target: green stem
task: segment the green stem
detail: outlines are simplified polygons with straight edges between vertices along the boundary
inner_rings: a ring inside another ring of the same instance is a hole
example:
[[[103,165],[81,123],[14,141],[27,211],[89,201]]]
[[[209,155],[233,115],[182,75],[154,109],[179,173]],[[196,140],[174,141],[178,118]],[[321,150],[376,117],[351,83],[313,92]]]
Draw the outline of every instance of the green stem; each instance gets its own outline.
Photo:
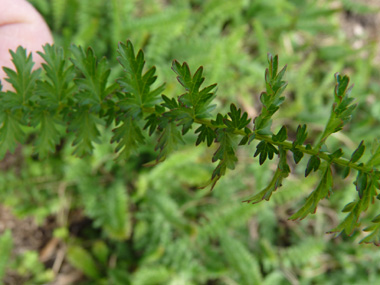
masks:
[[[357,163],[351,163],[348,159],[342,158],[335,158],[331,159],[328,152],[320,152],[319,148],[310,149],[306,149],[306,146],[301,146],[299,145],[295,147],[303,153],[310,155],[315,155],[321,159],[326,161],[332,163],[345,167],[349,167],[353,169],[367,173],[372,173],[373,169]],[[255,140],[261,141],[265,141],[277,146],[282,146],[284,149],[289,150],[293,149],[293,143],[287,140],[282,142],[274,141],[271,136],[255,133]],[[195,118],[194,122],[201,125],[205,125],[213,129],[217,129],[211,122],[211,120],[203,119],[199,119]],[[242,130],[235,130],[233,133],[237,135],[245,136],[247,134]],[[144,108],[142,112],[150,113],[154,113],[156,109],[152,108]]]

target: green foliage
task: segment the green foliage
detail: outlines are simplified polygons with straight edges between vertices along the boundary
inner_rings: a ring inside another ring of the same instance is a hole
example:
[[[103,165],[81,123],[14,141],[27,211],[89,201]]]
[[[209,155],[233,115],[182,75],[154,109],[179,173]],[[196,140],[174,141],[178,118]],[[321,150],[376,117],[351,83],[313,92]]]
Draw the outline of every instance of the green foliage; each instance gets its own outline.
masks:
[[[2,280],[5,275],[8,263],[11,253],[13,245],[12,236],[10,230],[8,230],[3,234],[1,235],[0,240],[0,250],[1,254],[0,259],[0,280]]]
[[[251,253],[246,249],[242,243],[237,240],[227,236],[222,236],[220,240],[221,240],[221,246],[223,253],[226,257],[233,271],[238,271],[240,278],[238,281],[239,284],[262,284],[262,278],[259,265],[257,261],[253,257]],[[231,275],[233,276],[233,272]]]
[[[378,69],[375,65],[375,45],[354,49],[355,36],[347,38],[340,29],[338,20],[346,8],[355,15],[360,9],[346,1],[264,1],[176,1],[32,0],[53,30],[56,46],[47,46],[42,54],[47,62],[34,84],[32,95],[23,110],[28,110],[28,117],[19,109],[9,110],[4,120],[14,133],[0,132],[9,143],[3,149],[11,149],[21,142],[21,152],[13,156],[6,155],[0,181],[0,200],[19,216],[33,215],[41,226],[46,218],[57,217],[57,236],[63,246],[81,248],[98,275],[84,277],[92,284],[244,284],[253,281],[263,284],[336,284],[379,283],[379,255],[371,245],[353,246],[356,241],[378,244],[377,216],[377,199],[366,208],[368,190],[375,177],[380,157],[378,143],[368,144],[378,135]],[[349,124],[351,105],[347,78],[337,75],[337,93],[333,92],[333,73],[339,70],[349,72],[355,85],[356,109]],[[280,94],[285,78],[275,81],[280,69],[276,57],[268,58],[267,51],[280,54],[282,62],[288,63],[286,91]],[[346,222],[336,231],[343,234],[335,240],[325,233],[338,225],[340,220]],[[286,220],[298,211],[303,217],[317,210],[318,214],[296,222]],[[39,262],[38,270],[26,270],[32,284],[36,276],[44,274]],[[8,166],[9,156],[23,159]],[[127,38],[145,52],[135,52]],[[240,203],[248,199],[252,204],[267,199],[271,201],[252,205]],[[368,228],[367,237],[360,230],[359,222]],[[338,212],[343,208],[350,215],[347,219]],[[76,218],[84,222],[76,233]],[[210,184],[215,191],[198,188]],[[35,256],[25,258],[37,264]],[[267,66],[268,70],[263,82],[263,71]]]
[[[131,42],[129,40],[126,44],[120,43],[118,51],[120,55],[118,59],[124,70],[125,74],[118,82],[123,89],[122,89],[126,94],[124,100],[119,100],[120,108],[129,113],[134,119],[142,115],[142,109],[152,107],[157,103],[159,99],[158,97],[164,89],[164,84],[151,91],[150,89],[152,84],[156,81],[155,70],[155,66],[143,73],[144,64],[145,64],[143,52],[140,50],[136,56]]]
[[[22,276],[26,277],[31,276],[35,277],[30,280],[25,284],[43,284],[52,281],[54,277],[54,272],[50,269],[45,269],[44,265],[39,259],[38,253],[34,251],[26,251],[19,255],[16,259],[14,263],[12,263],[12,269]]]
[[[325,198],[329,196],[332,191],[333,184],[333,180],[330,165],[327,165],[321,180],[319,184],[316,189],[312,192],[301,209],[300,209],[294,214],[289,218],[292,219],[301,219],[305,218],[308,214],[312,214],[316,212],[317,206],[320,200]]]
[[[179,98],[179,102],[182,107],[191,109],[191,115],[198,119],[208,118],[212,115],[209,112],[214,109],[215,105],[209,105],[215,97],[211,92],[216,86],[216,84],[211,85],[199,91],[201,85],[204,81],[204,77],[202,77],[203,71],[203,67],[200,67],[192,77],[190,71],[189,67],[186,62],[181,65],[178,61],[174,61],[172,65],[173,71],[178,75],[177,79],[181,85],[186,89],[186,93]],[[185,131],[182,133],[186,133]]]
[[[310,155],[305,172],[305,176],[318,170],[323,159],[330,164],[334,163],[358,170],[358,175],[355,183],[360,199],[341,226],[336,227],[333,231],[345,230],[349,235],[356,226],[360,214],[366,210],[377,194],[379,187],[377,165],[378,148],[369,162],[369,166],[357,162],[364,151],[362,142],[349,160],[340,158],[343,154],[341,149],[331,153],[326,152],[323,148],[328,137],[342,128],[351,118],[355,105],[351,105],[353,98],[348,97],[352,88],[348,88],[349,80],[347,76],[336,75],[335,97],[329,120],[319,140],[314,148],[309,145],[303,146],[306,136],[306,125],[298,127],[295,141],[286,141],[286,128],[282,127],[276,136],[271,131],[272,117],[284,101],[282,94],[287,84],[282,80],[287,67],[278,72],[278,57],[267,56],[269,66],[265,71],[266,92],[261,93],[262,112],[255,118],[253,132],[247,126],[250,122],[247,113],[243,113],[232,103],[228,115],[218,113],[215,120],[207,120],[213,107],[209,105],[216,96],[210,91],[215,88],[215,84],[201,89],[203,68],[199,68],[193,77],[188,66],[174,61],[172,67],[180,84],[185,88],[186,93],[170,100],[164,94],[160,105],[158,95],[163,89],[164,84],[151,91],[151,87],[156,80],[154,67],[143,73],[144,55],[141,50],[135,55],[131,41],[119,45],[120,62],[126,75],[117,81],[119,86],[112,84],[107,87],[107,79],[110,73],[104,59],[98,61],[90,48],[86,52],[80,47],[72,46],[71,51],[73,56],[72,63],[79,72],[74,81],[77,87],[74,99],[66,102],[61,108],[67,110],[67,115],[61,118],[61,125],[70,125],[66,130],[75,134],[73,153],[80,157],[93,151],[93,143],[100,143],[100,133],[97,125],[105,125],[105,118],[109,117],[108,124],[114,123],[118,125],[114,130],[114,135],[110,142],[118,142],[114,152],[120,152],[125,159],[144,142],[144,136],[139,126],[141,120],[147,117],[148,121],[144,128],[150,127],[150,135],[157,128],[158,138],[155,150],[160,151],[155,161],[162,162],[172,150],[177,148],[178,143],[184,142],[177,127],[182,126],[182,135],[186,134],[194,124],[200,125],[207,133],[200,131],[197,142],[206,140],[210,143],[213,138],[218,147],[212,158],[212,162],[218,162],[210,181],[212,190],[220,178],[225,175],[227,169],[234,170],[238,160],[236,153],[236,137],[244,135],[240,147],[249,141],[258,140],[254,157],[259,156],[260,166],[267,158],[271,161],[276,153],[280,157],[277,169],[269,185],[264,190],[245,201],[256,203],[263,199],[269,200],[273,191],[280,187],[290,171],[286,156],[288,150],[292,150],[296,163],[305,153]],[[17,92],[14,97],[22,95],[9,106],[11,92],[2,93],[3,105],[9,107],[8,112],[16,112],[20,119],[19,124],[27,126],[26,116],[33,118],[34,111],[29,99],[43,93],[39,87],[46,91],[47,82],[35,85],[34,89],[23,88],[18,73],[27,78],[28,86],[37,80],[38,71],[31,72],[31,56],[25,57],[25,50],[19,49],[17,53],[12,54],[17,72],[6,69],[9,79]],[[305,204],[292,218],[303,218],[309,213],[315,212],[319,201],[331,193],[333,179],[328,165],[316,190],[310,195]],[[43,140],[58,143],[56,128],[42,131]],[[7,126],[12,134],[20,132],[21,128],[16,122],[9,124],[5,121],[3,127]],[[13,136],[3,138],[3,145],[14,145],[17,138]],[[53,148],[51,144],[46,144],[43,155]],[[123,237],[126,231],[122,230],[111,235]],[[102,213],[97,218],[107,219],[107,214]],[[48,54],[57,49],[45,47]],[[121,221],[116,226],[118,230],[126,221]],[[54,66],[59,67],[66,65],[62,57],[62,63]],[[40,120],[42,129],[45,122]],[[110,193],[107,199],[113,199]],[[111,225],[111,233],[115,230]]]
[[[80,247],[76,246],[72,246],[68,248],[67,256],[68,260],[73,266],[77,268],[89,277],[96,279],[100,277],[99,271],[93,259],[90,254],[84,249]]]
[[[285,99],[285,97],[281,96],[287,85],[285,81],[282,80],[284,75],[286,71],[286,65],[282,70],[278,72],[278,56],[272,57],[269,53],[268,58],[269,68],[265,71],[266,92],[263,92],[260,96],[260,100],[263,105],[262,113],[255,119],[255,129],[256,133],[266,135],[271,134],[270,127],[271,129],[272,122],[271,118],[278,109]]]
[[[257,194],[248,198],[245,202],[253,203],[254,204],[259,202],[265,199],[266,200],[268,201],[275,190],[282,185],[282,183],[283,179],[287,177],[289,175],[290,171],[289,164],[288,166],[286,156],[286,152],[280,145],[279,147],[279,163],[271,181],[270,182],[268,186]],[[262,164],[261,161],[261,157],[260,160],[260,164]]]

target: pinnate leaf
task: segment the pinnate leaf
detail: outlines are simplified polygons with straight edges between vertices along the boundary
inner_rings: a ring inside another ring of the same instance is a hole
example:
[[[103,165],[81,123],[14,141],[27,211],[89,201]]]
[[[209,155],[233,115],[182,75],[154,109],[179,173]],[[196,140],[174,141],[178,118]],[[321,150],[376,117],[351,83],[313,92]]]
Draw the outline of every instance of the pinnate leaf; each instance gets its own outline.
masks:
[[[299,145],[301,145],[305,142],[308,133],[306,131],[307,126],[304,124],[303,126],[299,125],[297,128],[296,134],[296,138],[293,142],[293,148],[294,148]]]
[[[67,251],[67,258],[69,263],[73,266],[78,269],[82,272],[87,276],[91,278],[96,279],[100,278],[100,273],[93,258],[90,253],[83,248],[78,246],[70,246]]]
[[[268,54],[268,63],[269,67],[267,68],[265,74],[266,92],[261,93],[260,100],[263,105],[260,115],[256,117],[254,122],[255,126],[255,132],[265,135],[271,134],[270,130],[272,121],[271,118],[278,109],[283,102],[285,98],[281,96],[287,85],[286,81],[281,81],[284,75],[286,70],[286,65],[277,75],[278,67],[278,57],[277,55],[273,57],[271,54]]]
[[[215,88],[217,84],[213,84],[202,89],[200,89],[203,82],[204,82],[203,71],[203,67],[199,67],[193,76],[191,74],[190,69],[187,63],[185,61],[182,65],[177,61],[173,61],[172,66],[172,70],[178,75],[177,79],[181,85],[185,88],[187,92],[179,97],[179,101],[181,105],[186,108],[190,108],[193,112],[194,118],[206,118],[211,116],[210,111],[214,109],[216,105],[209,105],[216,96],[212,92]]]
[[[268,186],[257,194],[254,195],[248,198],[244,202],[252,203],[253,204],[260,202],[264,199],[268,201],[275,190],[282,185],[282,183],[283,179],[287,177],[290,173],[290,169],[287,163],[286,156],[286,152],[281,146],[279,149],[279,154],[280,160],[277,168],[271,181]]]
[[[294,214],[289,218],[293,220],[299,219],[303,219],[309,214],[315,213],[320,200],[325,198],[329,196],[332,191],[333,181],[331,169],[330,165],[328,165],[316,189],[310,194],[306,200],[305,204]]]
[[[118,51],[119,55],[118,60],[124,69],[123,77],[118,79],[117,81],[123,89],[125,96],[124,100],[126,104],[123,105],[135,111],[133,113],[134,117],[140,116],[142,113],[142,108],[147,108],[152,107],[160,101],[160,96],[166,86],[163,84],[154,89],[152,87],[158,77],[155,74],[156,68],[152,67],[144,73],[144,67],[145,63],[143,50],[140,50],[136,56],[131,42],[127,40],[126,44],[120,42]]]
[[[218,180],[225,174],[227,168],[233,170],[235,167],[235,165],[238,160],[235,153],[235,146],[232,135],[224,129],[218,129],[216,133],[216,142],[219,142],[219,146],[217,150],[214,154],[212,158],[212,162],[220,161],[218,165],[213,172],[211,180],[212,186],[212,190]]]
[[[109,93],[112,89],[107,89],[107,81],[110,74],[110,70],[107,63],[106,59],[104,57],[102,60],[98,61],[94,51],[89,47],[85,52],[82,47],[78,46],[72,45],[70,49],[74,57],[71,60],[76,68],[83,76],[76,77],[74,81],[78,87],[80,91],[77,96],[78,100],[81,105],[97,104],[101,104],[104,99]]]
[[[374,199],[377,194],[378,182],[376,176],[371,176],[367,182],[367,186],[364,190],[361,198],[358,200],[352,202],[344,208],[345,211],[349,211],[349,213],[343,221],[336,227],[328,233],[335,233],[344,232],[348,235],[351,235],[354,230],[360,225],[359,220],[361,213],[367,210],[370,203],[373,203]]]
[[[114,134],[111,140],[111,143],[116,142],[118,143],[114,151],[120,154],[117,158],[128,159],[132,152],[137,150],[140,145],[143,144],[145,139],[140,129],[132,118],[133,117],[127,117],[122,119],[120,124],[113,130]]]
[[[36,83],[36,79],[37,80],[42,70],[38,69],[32,71],[34,64],[31,53],[27,55],[26,49],[19,47],[17,48],[16,52],[10,51],[15,70],[13,70],[7,67],[3,67],[3,69],[8,76],[5,80],[12,84],[14,91],[8,91],[2,94],[2,100],[7,101],[7,107],[11,109],[20,109],[23,105],[25,106],[29,104],[29,100],[32,98]]]
[[[75,76],[74,67],[73,65],[69,63],[64,54],[63,48],[59,48],[48,44],[43,47],[44,52],[37,52],[45,61],[42,66],[46,74],[46,80],[37,82],[37,91],[38,97],[37,102],[45,108],[53,109],[57,109],[60,103],[66,103],[69,95],[73,93],[75,87],[72,82]]]
[[[377,246],[380,246],[380,224],[379,222],[375,222],[375,224],[369,226],[363,229],[363,231],[367,232],[371,232],[367,236],[360,241],[360,243],[369,243],[373,244]]]
[[[24,142],[25,133],[21,130],[19,121],[12,114],[8,113],[4,113],[0,115],[0,158],[1,160],[5,155],[8,150],[13,153],[16,147],[16,142]]]
[[[362,198],[364,190],[367,188],[368,177],[367,173],[366,173],[362,171],[358,171],[358,174],[355,182],[354,183],[356,186],[356,191],[358,192],[359,198]]]
[[[230,111],[228,114],[229,118],[225,118],[224,121],[225,125],[229,128],[233,129],[233,130],[237,129],[238,130],[245,128],[249,123],[251,119],[248,119],[248,115],[245,111],[242,115],[241,113],[242,113],[241,109],[237,109],[235,105],[231,103],[230,107]]]
[[[312,156],[311,156],[308,162],[305,172],[305,177],[307,177],[310,173],[313,169],[313,171],[317,171],[320,165],[320,158],[318,156],[314,155]]]
[[[39,158],[43,158],[47,157],[49,153],[54,153],[56,150],[56,145],[58,145],[60,141],[61,135],[57,128],[56,123],[56,119],[49,111],[45,110],[39,110],[33,115],[33,119],[37,122],[36,123],[40,124],[39,131],[37,135],[37,138],[35,142],[35,152],[38,154]]]
[[[216,137],[215,131],[209,127],[205,125],[201,125],[196,131],[195,129],[195,133],[199,133],[196,143],[196,145],[198,145],[202,142],[206,141],[207,142],[207,146],[211,146],[211,145]]]
[[[160,121],[158,128],[161,132],[157,143],[154,150],[159,151],[159,153],[156,159],[156,162],[161,162],[165,160],[167,156],[177,148],[179,144],[184,144],[182,136],[174,122],[170,122],[168,118],[163,117]]]
[[[76,147],[75,148],[73,154],[81,157],[88,154],[92,154],[93,148],[93,142],[100,143],[100,134],[96,124],[103,124],[103,121],[96,116],[88,110],[84,109],[72,114],[72,121],[69,127],[69,131],[73,131],[76,135],[72,145]]]
[[[278,154],[278,150],[270,143],[265,141],[261,141],[257,146],[256,153],[255,151],[254,157],[260,155],[259,158],[260,165],[261,165],[265,162],[266,158],[270,159],[271,161],[273,158],[275,153]]]

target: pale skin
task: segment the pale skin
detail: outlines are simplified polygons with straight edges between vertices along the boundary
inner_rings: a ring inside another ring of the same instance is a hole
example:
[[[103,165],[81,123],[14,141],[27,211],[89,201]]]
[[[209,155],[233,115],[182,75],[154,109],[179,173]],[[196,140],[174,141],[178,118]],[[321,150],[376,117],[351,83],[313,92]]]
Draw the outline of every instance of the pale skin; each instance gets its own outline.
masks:
[[[16,50],[18,46],[22,46],[27,49],[27,53],[32,52],[33,59],[35,63],[34,69],[40,67],[43,60],[36,52],[42,50],[42,46],[48,43],[53,44],[53,39],[50,31],[44,20],[31,4],[25,0],[0,0],[0,79],[3,86],[3,91],[11,89],[10,84],[3,79],[7,76],[1,67],[8,67],[13,68],[13,64],[11,61],[9,50]]]

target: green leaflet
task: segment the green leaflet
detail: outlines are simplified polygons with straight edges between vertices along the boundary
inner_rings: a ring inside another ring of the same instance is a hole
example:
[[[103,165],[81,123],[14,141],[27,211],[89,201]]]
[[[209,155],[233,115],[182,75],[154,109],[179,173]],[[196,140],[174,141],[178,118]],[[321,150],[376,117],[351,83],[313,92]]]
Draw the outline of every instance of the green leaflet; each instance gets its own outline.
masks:
[[[92,247],[92,251],[97,260],[103,264],[101,265],[107,265],[108,257],[109,259],[110,250],[109,248],[104,241],[100,240],[94,243]]]
[[[164,100],[164,104],[160,104],[164,107],[169,109],[169,111],[165,112],[162,114],[165,118],[169,119],[170,122],[176,122],[177,126],[182,126],[182,135],[186,134],[192,127],[194,120],[192,113],[192,112],[189,108],[181,106],[174,98],[170,99],[164,95],[162,95],[162,99]]]
[[[55,153],[55,146],[58,145],[61,137],[61,135],[56,126],[55,120],[57,120],[49,111],[45,111],[39,110],[32,118],[40,124],[40,130],[37,138],[35,142],[35,151],[40,158],[44,158],[48,156],[49,153]]]
[[[3,99],[6,103],[6,108],[13,110],[19,109],[29,104],[29,100],[32,98],[34,89],[35,87],[36,81],[42,70],[39,69],[32,71],[34,64],[31,54],[27,54],[25,49],[19,46],[16,51],[10,51],[12,57],[12,61],[15,67],[15,70],[5,67],[3,68],[9,78],[4,79],[13,85],[14,91],[8,91],[2,94]]]
[[[143,70],[145,63],[144,54],[141,50],[135,55],[133,44],[128,40],[126,44],[120,42],[118,51],[119,55],[118,60],[124,69],[123,77],[118,79],[117,81],[126,93],[123,94],[124,99],[120,101],[122,107],[127,111],[135,118],[141,116],[143,109],[152,107],[160,101],[159,97],[165,86],[165,83],[155,89],[151,90],[151,87],[155,82],[158,77],[154,76],[156,68],[152,67],[144,73]]]
[[[271,118],[278,109],[285,99],[285,98],[281,96],[285,89],[287,85],[286,81],[281,81],[286,71],[286,66],[279,72],[277,74],[278,68],[278,57],[277,55],[273,57],[271,54],[268,54],[268,62],[269,66],[265,73],[266,91],[261,94],[260,99],[261,103],[263,104],[263,108],[260,115],[254,121],[255,125],[254,129],[257,133],[266,135],[271,133],[270,129],[272,122]]]
[[[219,160],[219,163],[212,173],[212,177],[210,183],[212,183],[211,189],[213,189],[216,183],[225,173],[227,168],[233,170],[238,159],[235,153],[235,144],[231,135],[227,131],[222,129],[218,129],[216,133],[216,137],[215,142],[219,142],[219,146],[217,150],[214,154],[212,158],[212,162],[215,162]]]
[[[369,226],[363,229],[364,232],[370,232],[370,234],[368,235],[359,242],[362,243],[369,243],[373,244],[377,246],[380,246],[380,224],[377,222],[376,224]]]
[[[37,52],[45,61],[42,66],[46,74],[46,77],[44,81],[40,80],[37,81],[37,87],[36,96],[32,98],[45,109],[47,108],[51,110],[57,110],[62,103],[66,103],[70,95],[74,92],[76,87],[73,83],[73,79],[75,78],[75,74],[74,65],[70,64],[64,53],[63,48],[55,46],[47,45],[43,47],[44,52]]]
[[[320,165],[320,158],[316,155],[312,155],[314,156],[311,156],[308,162],[305,172],[305,177],[307,177],[313,169],[314,172],[317,171]]]
[[[281,186],[282,184],[283,179],[287,177],[290,173],[290,169],[287,163],[286,156],[286,150],[280,147],[279,150],[279,163],[273,177],[268,186],[257,194],[250,197],[245,200],[244,202],[255,204],[262,201],[264,199],[268,201],[270,198],[273,192],[277,190],[277,188]]]
[[[131,118],[133,117],[126,117],[128,118],[123,118],[121,123],[117,128],[113,129],[114,135],[111,140],[111,143],[116,142],[119,144],[116,147],[115,152],[119,153],[118,159],[128,159],[131,153],[137,150],[140,145],[144,143],[145,139],[139,127],[136,123],[137,122]]]
[[[203,67],[199,67],[192,77],[189,67],[185,61],[182,65],[177,61],[173,61],[172,66],[173,71],[178,75],[177,79],[181,85],[186,89],[186,93],[178,97],[178,101],[183,107],[192,109],[192,117],[200,119],[210,117],[210,113],[215,107],[215,105],[209,105],[215,97],[214,93],[210,92],[216,87],[216,84],[211,85],[206,87],[201,90],[199,89],[204,81],[203,72]]]
[[[207,141],[207,146],[211,146],[213,142],[216,137],[214,130],[207,126],[203,125],[201,125],[196,131],[195,129],[195,133],[199,133],[196,143],[196,145],[198,145],[202,142]]]
[[[294,148],[299,145],[301,145],[305,142],[308,133],[306,131],[307,127],[304,123],[304,125],[299,125],[297,128],[296,135],[296,139],[294,140],[292,145],[293,147]]]
[[[91,48],[88,48],[86,52],[80,47],[72,45],[70,49],[74,57],[71,60],[74,65],[83,76],[84,77],[76,77],[74,80],[80,92],[77,95],[78,100],[80,105],[100,105],[104,99],[109,93],[113,88],[107,88],[107,80],[111,72],[109,68],[105,58],[99,61],[97,59],[94,52]]]
[[[129,199],[126,188],[121,178],[107,185],[106,185],[97,179],[92,179],[91,176],[86,176],[87,178],[80,181],[79,184],[79,190],[83,199],[84,208],[87,216],[94,220],[94,227],[101,227],[106,235],[107,236],[112,239],[121,241],[129,239],[131,232],[131,215],[128,207]],[[78,169],[78,171],[85,173],[89,169]],[[86,164],[79,164],[78,167],[85,168]],[[98,206],[102,204],[102,208]]]
[[[235,170],[235,164],[237,163],[238,159],[235,153],[236,145],[234,139],[233,132],[237,130],[245,129],[246,133],[251,133],[247,127],[250,121],[246,112],[242,114],[241,109],[237,109],[235,105],[231,103],[228,115],[223,116],[219,113],[215,121],[212,119],[211,124],[216,128],[214,133],[210,127],[203,125],[195,131],[200,132],[196,144],[206,140],[209,147],[215,138],[215,142],[219,143],[219,147],[212,157],[212,162],[215,162],[219,160],[219,163],[212,173],[210,184],[212,184],[211,190],[213,189],[216,183],[221,177],[225,175],[227,169]],[[244,143],[244,137],[240,144]],[[246,141],[248,141],[247,137]]]
[[[350,161],[354,163],[358,161],[362,156],[364,153],[365,149],[365,145],[363,145],[363,142],[365,141],[362,140],[357,148],[352,154]]]
[[[360,243],[372,243],[377,246],[380,246],[380,215],[377,215],[372,221],[373,224],[363,229],[363,231],[367,232],[371,232],[371,234],[367,235],[365,238],[360,241]]]
[[[3,158],[7,151],[14,152],[17,142],[24,143],[25,135],[20,126],[27,124],[30,116],[33,94],[36,85],[36,81],[41,72],[41,70],[32,71],[34,63],[31,54],[27,55],[25,48],[19,47],[15,52],[11,51],[12,61],[15,67],[15,70],[4,67],[4,70],[8,77],[5,80],[12,84],[14,91],[0,92],[0,146],[0,158]]]
[[[248,118],[248,115],[245,111],[242,115],[242,110],[237,108],[234,104],[230,104],[230,112],[228,112],[228,117],[230,118],[226,118],[223,120],[225,125],[229,128],[235,130],[240,130],[246,128],[246,126],[250,123],[251,119]]]
[[[225,234],[220,237],[222,251],[226,258],[229,262],[232,271],[238,271],[241,280],[238,280],[238,284],[244,284],[248,285],[253,284],[262,284],[262,280],[263,278],[261,273],[259,264],[255,258],[255,255],[246,248],[244,244],[233,238]]]
[[[8,150],[13,153],[16,147],[16,142],[24,142],[25,133],[21,130],[19,120],[13,115],[7,112],[0,115],[0,123],[1,121],[0,130],[0,159],[2,159]]]
[[[342,76],[338,73],[335,74],[336,84],[334,94],[334,103],[331,110],[330,117],[327,123],[319,141],[316,146],[316,149],[320,149],[330,135],[341,130],[345,124],[349,122],[356,107],[356,104],[350,104],[355,100],[349,96],[352,90],[353,86],[349,87],[348,86],[350,80],[348,76]]]
[[[273,159],[275,152],[277,155],[278,151],[272,144],[265,141],[261,141],[257,146],[257,149],[254,155],[254,157],[260,155],[259,158],[259,162],[261,166],[265,161],[267,157],[271,160]]]
[[[301,209],[300,209],[294,214],[289,218],[293,220],[300,219],[304,219],[308,214],[312,214],[316,212],[317,207],[320,200],[330,196],[331,191],[332,193],[333,179],[330,165],[327,165],[321,180],[318,185],[316,189],[309,195]]]
[[[97,124],[104,124],[98,117],[93,114],[88,110],[85,109],[81,111],[78,111],[72,115],[73,119],[68,129],[70,131],[75,132],[76,136],[72,144],[75,148],[73,154],[74,154],[80,157],[92,153],[94,147],[93,142],[100,143],[100,134],[98,129]]]
[[[380,140],[376,139],[375,138],[372,144],[371,155],[371,156],[366,165],[370,167],[374,167],[380,165]]]
[[[67,251],[67,258],[69,263],[76,268],[82,272],[87,276],[94,279],[97,279],[101,277],[99,270],[96,265],[94,260],[90,253],[81,247],[77,246],[70,246]]]
[[[287,130],[285,126],[282,126],[278,133],[275,135],[274,133],[272,136],[272,140],[275,142],[282,142],[286,140],[287,138]]]
[[[38,79],[35,93],[32,99],[35,105],[35,109],[31,113],[30,124],[34,127],[39,126],[39,130],[35,144],[35,151],[40,158],[44,158],[55,151],[55,146],[59,144],[60,139],[62,135],[57,129],[57,125],[63,125],[62,120],[61,107],[65,104],[67,104],[71,94],[76,91],[76,86],[72,83],[75,76],[74,67],[66,58],[62,49],[55,46],[47,45],[43,48],[44,52],[39,52],[39,55],[46,61],[41,65],[46,73],[46,77],[43,81]]]
[[[352,234],[355,229],[360,225],[359,220],[361,213],[366,211],[371,203],[373,203],[379,187],[378,182],[378,178],[374,176],[369,177],[369,180],[359,200],[354,201],[349,204],[349,209],[347,206],[343,209],[346,211],[349,211],[349,213],[343,221],[336,227],[328,233],[335,233],[344,232],[348,235]],[[374,227],[373,230],[377,230]]]
[[[166,159],[166,158],[173,150],[177,149],[178,144],[183,144],[185,143],[182,138],[181,134],[177,128],[176,124],[171,122],[168,121],[170,120],[162,119],[159,125],[159,129],[162,130],[154,150],[159,151],[159,153],[156,159],[156,162],[160,162]]]

